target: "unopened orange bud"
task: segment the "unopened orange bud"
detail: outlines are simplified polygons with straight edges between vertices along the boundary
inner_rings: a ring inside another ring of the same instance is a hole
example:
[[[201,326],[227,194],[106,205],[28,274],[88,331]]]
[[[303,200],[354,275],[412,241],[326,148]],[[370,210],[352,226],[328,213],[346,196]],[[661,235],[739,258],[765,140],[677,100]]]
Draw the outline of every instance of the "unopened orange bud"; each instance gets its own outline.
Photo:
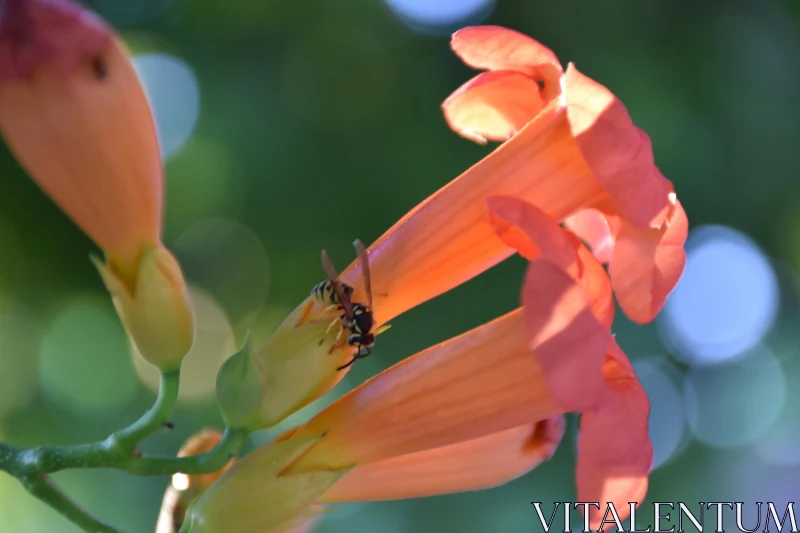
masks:
[[[0,130],[10,149],[33,179],[107,255],[126,278],[134,271],[143,247],[157,245],[161,229],[162,187],[162,165],[153,118],[144,92],[127,52],[110,27],[97,16],[75,3],[65,0],[6,0],[0,7]]]

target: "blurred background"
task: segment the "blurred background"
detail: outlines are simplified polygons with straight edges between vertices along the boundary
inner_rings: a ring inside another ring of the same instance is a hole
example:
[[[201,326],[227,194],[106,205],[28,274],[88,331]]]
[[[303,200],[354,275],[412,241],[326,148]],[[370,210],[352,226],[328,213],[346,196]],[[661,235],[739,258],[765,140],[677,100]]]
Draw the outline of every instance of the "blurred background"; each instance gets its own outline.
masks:
[[[652,136],[657,164],[674,183],[691,221],[687,271],[657,322],[642,328],[617,315],[618,342],[633,361],[652,402],[651,433],[657,456],[647,501],[773,501],[785,506],[800,490],[800,311],[800,193],[796,159],[800,142],[800,3],[795,1],[693,0],[528,2],[507,0],[339,0],[335,1],[97,0],[88,3],[117,27],[130,46],[154,110],[167,169],[166,242],[183,264],[198,315],[198,341],[186,361],[175,430],[150,438],[145,450],[172,454],[193,430],[221,424],[212,399],[216,369],[250,328],[260,341],[322,278],[318,252],[325,247],[341,268],[350,262],[354,237],[370,243],[417,203],[492,150],[461,139],[447,128],[438,107],[444,98],[474,74],[449,51],[449,34],[459,27],[479,23],[504,25],[531,35],[620,96],[637,124]],[[89,256],[94,245],[30,182],[3,146],[0,161],[0,439],[19,446],[94,441],[135,419],[153,401],[157,375],[133,354]],[[539,532],[532,501],[574,501],[575,418],[569,431],[555,458],[525,477],[495,490],[420,500],[348,505],[325,517],[315,532]],[[253,436],[252,446],[309,417],[345,391],[406,356],[505,313],[516,306],[525,262],[515,257],[465,285],[396,319],[371,357],[359,362],[334,391],[275,429]],[[112,471],[75,471],[54,476],[80,502],[129,533],[152,533],[167,478],[136,478]],[[72,533],[77,531],[6,476],[0,476],[0,532]]]

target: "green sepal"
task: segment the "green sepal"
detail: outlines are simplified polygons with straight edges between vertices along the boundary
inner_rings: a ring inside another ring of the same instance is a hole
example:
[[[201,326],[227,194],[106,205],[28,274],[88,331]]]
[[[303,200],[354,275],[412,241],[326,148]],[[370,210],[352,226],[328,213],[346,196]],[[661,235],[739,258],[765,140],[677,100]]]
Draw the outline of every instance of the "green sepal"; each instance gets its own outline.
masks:
[[[260,414],[260,410],[264,395],[264,382],[262,372],[255,355],[249,330],[240,349],[235,353],[223,364],[218,373],[216,383],[217,402],[223,418],[228,427],[253,431],[258,429],[262,426]]]

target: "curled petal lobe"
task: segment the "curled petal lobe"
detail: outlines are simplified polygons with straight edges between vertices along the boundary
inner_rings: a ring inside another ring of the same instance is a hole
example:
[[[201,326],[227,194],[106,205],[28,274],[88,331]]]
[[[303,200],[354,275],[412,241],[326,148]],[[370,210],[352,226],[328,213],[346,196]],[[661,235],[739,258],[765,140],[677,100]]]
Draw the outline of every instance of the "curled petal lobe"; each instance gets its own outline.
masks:
[[[604,385],[601,371],[605,354],[611,337],[607,329],[595,317],[590,301],[583,287],[555,264],[544,259],[531,262],[528,269],[522,294],[525,322],[533,352],[543,369],[549,390],[564,412],[588,410],[594,408]]]
[[[462,29],[453,34],[451,44],[453,51],[468,65],[474,68],[484,70],[512,70],[523,73],[537,81],[542,82],[545,101],[550,100],[558,92],[558,80],[562,74],[563,70],[555,54],[549,49],[533,39],[519,32],[498,26],[476,26]]]
[[[463,85],[443,102],[442,107],[446,121],[451,128],[466,138],[482,144],[488,140],[497,141],[505,141],[518,132],[544,108],[547,102],[540,97],[538,82],[523,74],[512,71],[493,71],[480,74]]]
[[[583,414],[578,443],[577,479],[578,501],[595,502],[613,502],[623,521],[629,514],[629,502],[642,502],[648,488],[648,475],[652,465],[653,449],[648,433],[649,401],[627,358],[616,343],[612,341],[603,369],[606,387],[600,406],[594,412]],[[590,508],[592,528],[597,528],[603,515],[595,509]]]
[[[549,260],[574,277],[578,277],[578,264],[575,244],[571,241],[567,233],[562,230],[556,222],[540,209],[518,198],[507,196],[493,196],[486,199],[491,223],[500,239],[530,261],[540,258]]]
[[[635,126],[623,104],[608,89],[577,71],[571,63],[565,75],[565,91],[570,125],[579,150],[599,182],[609,195],[619,213],[631,224],[639,229],[659,228],[667,215],[669,207],[668,196],[671,191],[671,184],[660,172],[654,162],[651,142],[647,134]]]
[[[602,213],[595,209],[588,208],[579,211],[564,220],[564,225],[584,241],[590,248],[598,261],[604,264],[609,262],[613,252],[615,236],[618,224],[612,222]],[[613,224],[615,228],[611,229]]]
[[[630,319],[641,324],[651,322],[661,309],[682,275],[686,261],[684,245],[688,234],[688,221],[682,206],[673,194],[671,198],[672,205],[668,218],[664,222],[661,228],[641,230],[623,222],[617,237],[614,253],[609,266],[609,272],[614,290],[621,308]]]
[[[594,351],[587,349],[586,354],[594,353],[591,366],[597,370],[597,377],[605,348],[602,342],[609,337],[601,332],[610,328],[614,313],[611,285],[603,268],[574,235],[564,230],[537,207],[518,198],[495,196],[486,199],[493,226],[501,240],[531,261],[523,292],[523,304],[534,345],[545,346],[541,339],[548,339],[548,343],[555,342],[557,328],[565,328],[564,337],[569,345],[569,334],[586,335],[595,342]],[[563,360],[553,354],[553,368],[561,372],[570,352],[565,350]],[[550,361],[549,353],[540,348],[536,355],[543,361]],[[577,365],[587,364],[590,359],[582,360],[579,355],[573,353]],[[552,267],[562,270],[559,275]],[[556,382],[561,380],[552,374]]]
[[[561,414],[560,407],[552,401],[540,364],[531,354],[521,312],[515,311],[473,330],[410,357],[368,381],[341,398],[295,432],[291,438],[320,434],[326,435],[292,467],[292,471],[310,471],[315,469],[338,468],[373,462],[459,443]]]
[[[557,416],[534,424],[511,429],[451,445],[356,466],[341,478],[323,497],[323,501],[332,503],[344,502],[390,500],[423,497],[490,488],[506,483],[528,472],[552,456],[561,439],[564,429],[563,417]]]

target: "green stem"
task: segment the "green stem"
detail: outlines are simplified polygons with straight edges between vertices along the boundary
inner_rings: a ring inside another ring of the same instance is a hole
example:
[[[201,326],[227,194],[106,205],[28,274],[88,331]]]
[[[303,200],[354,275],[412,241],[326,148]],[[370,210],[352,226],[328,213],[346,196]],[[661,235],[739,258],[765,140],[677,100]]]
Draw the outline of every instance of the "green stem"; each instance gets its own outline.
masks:
[[[194,475],[214,473],[221,469],[241,451],[249,433],[245,430],[236,430],[227,428],[221,440],[211,451],[199,455],[174,458],[148,457],[134,458],[118,467],[132,474],[139,475],[168,475],[180,472],[181,473]]]
[[[240,452],[249,434],[248,430],[226,428],[224,435],[215,448],[201,455],[174,458],[141,456],[137,449],[138,443],[167,423],[174,412],[179,390],[179,371],[161,375],[161,385],[156,401],[149,411],[128,427],[113,434],[103,441],[72,446],[41,446],[30,449],[21,449],[0,442],[0,471],[5,471],[18,479],[30,493],[42,500],[89,533],[120,533],[115,529],[103,523],[90,515],[64,494],[52,483],[47,474],[70,468],[115,468],[137,475],[169,475],[179,472],[192,475],[214,473],[221,469]]]
[[[20,478],[20,483],[34,496],[46,503],[65,517],[88,533],[121,533],[121,531],[107,524],[92,516],[67,496],[44,474],[39,474]]]
[[[138,443],[148,436],[154,433],[169,421],[175,410],[179,392],[180,370],[161,374],[159,392],[154,404],[141,418],[128,427],[113,434],[110,439],[115,441],[120,448],[126,451],[133,451]]]

